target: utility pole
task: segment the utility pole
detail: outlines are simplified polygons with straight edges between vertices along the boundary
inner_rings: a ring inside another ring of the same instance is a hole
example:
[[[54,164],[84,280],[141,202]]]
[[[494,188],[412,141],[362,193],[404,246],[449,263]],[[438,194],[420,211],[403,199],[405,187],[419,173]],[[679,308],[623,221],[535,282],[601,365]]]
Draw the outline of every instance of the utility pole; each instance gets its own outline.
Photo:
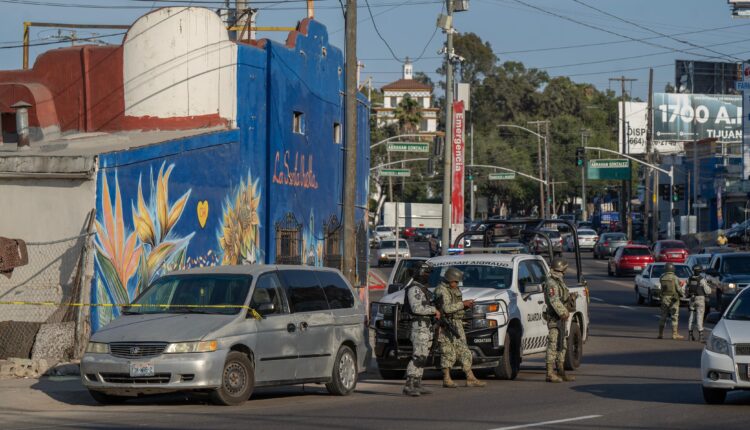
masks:
[[[352,284],[356,286],[356,251],[355,222],[357,149],[357,54],[356,50],[357,36],[357,0],[347,0],[347,4],[345,16],[345,114],[345,174],[343,202],[343,216],[344,220],[343,239],[343,274]],[[366,283],[366,279],[358,281]]]
[[[585,155],[583,165],[581,169],[581,221],[587,221],[587,204],[586,185],[585,176],[586,166]],[[582,146],[585,147],[587,146],[587,142],[589,135],[588,130],[582,128],[581,132],[581,136]]]
[[[657,202],[655,199],[657,191],[652,180],[652,178],[655,172],[649,167],[645,176],[645,199],[644,228],[644,237],[648,237],[649,233],[649,223],[654,224],[658,224],[658,213]],[[653,164],[653,137],[652,132],[653,110],[653,69],[649,69],[649,76],[647,112],[646,149],[646,159],[648,164]],[[652,240],[654,243],[657,239],[658,229],[652,228]]]
[[[548,126],[549,122],[545,120],[543,121],[531,121],[527,123],[530,125],[537,125],[538,151],[538,170],[539,178],[543,180],[548,180],[548,176],[542,172],[548,173],[547,159],[546,155],[543,157],[541,141],[542,141],[540,125]],[[543,219],[547,217],[547,207],[546,198],[549,194],[549,188],[544,185],[546,184],[541,181],[539,185],[540,203],[540,215]],[[547,151],[547,139],[545,134],[545,151]]]
[[[474,172],[472,172],[470,183],[470,207],[471,221],[473,222],[474,219],[476,219],[475,204],[474,179]],[[473,155],[474,130],[473,125],[473,121],[470,127],[470,162],[473,166],[474,162]]]
[[[446,8],[449,25],[445,31],[447,36],[445,56],[446,68],[446,95],[445,99],[446,107],[445,130],[446,128],[444,151],[444,170],[443,193],[442,220],[442,233],[441,238],[442,244],[441,255],[448,255],[448,250],[451,246],[450,240],[451,220],[451,184],[452,172],[453,114],[453,66],[452,62],[453,50],[453,34],[455,30],[452,25],[452,21],[454,5],[453,0],[446,0]]]
[[[621,198],[620,217],[622,223],[623,217],[627,217],[626,222],[627,236],[628,240],[632,240],[632,225],[631,206],[630,202],[631,198],[631,188],[632,178],[631,180],[623,181],[621,189]],[[622,116],[621,120],[623,153],[627,155],[628,151],[626,123],[625,92],[625,82],[632,82],[638,79],[628,78],[622,76],[619,78],[610,78],[609,81],[620,81],[621,85],[621,106]]]

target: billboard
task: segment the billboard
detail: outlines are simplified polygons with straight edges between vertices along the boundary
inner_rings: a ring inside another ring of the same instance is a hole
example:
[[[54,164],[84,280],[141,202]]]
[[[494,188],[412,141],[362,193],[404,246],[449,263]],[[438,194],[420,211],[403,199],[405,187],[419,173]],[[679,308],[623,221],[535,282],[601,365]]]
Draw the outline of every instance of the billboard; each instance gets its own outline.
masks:
[[[463,231],[464,213],[464,159],[465,149],[463,137],[465,124],[464,121],[464,106],[463,101],[458,101],[453,103],[453,129],[452,150],[453,160],[452,165],[453,169],[452,180],[452,197],[451,201],[452,213],[451,219],[454,238]]]
[[[641,155],[646,153],[647,145],[646,143],[648,107],[646,102],[625,102],[626,140],[624,146],[622,136],[622,103],[618,103],[618,134],[619,152],[634,155]],[[681,142],[671,141],[657,141],[655,135],[652,143],[654,151],[664,154],[683,152],[683,146]]]
[[[697,94],[655,93],[653,101],[654,109],[653,123],[654,123],[653,137],[655,141],[663,141],[681,142],[708,138],[716,138],[720,141],[727,142],[742,142],[742,98],[738,95],[715,95]]]

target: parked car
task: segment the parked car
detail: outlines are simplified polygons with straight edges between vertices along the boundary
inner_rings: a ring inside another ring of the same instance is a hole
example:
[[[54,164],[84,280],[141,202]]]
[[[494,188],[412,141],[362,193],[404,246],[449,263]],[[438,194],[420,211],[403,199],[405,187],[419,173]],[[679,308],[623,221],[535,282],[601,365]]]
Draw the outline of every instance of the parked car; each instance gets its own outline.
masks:
[[[356,386],[358,373],[365,371],[366,345],[365,309],[349,284],[337,269],[302,266],[246,265],[194,269],[172,273],[158,279],[134,300],[135,306],[125,306],[121,316],[92,335],[80,364],[82,382],[96,401],[103,403],[119,403],[139,395],[168,392],[197,390],[209,393],[216,404],[237,405],[247,401],[255,387],[322,382],[331,394],[349,395]]]
[[[379,267],[385,264],[391,264],[395,263],[397,256],[396,243],[397,243],[395,238],[385,239],[381,240],[376,252],[378,257],[378,267]],[[407,241],[403,239],[398,239],[398,258],[410,258],[410,250]]]
[[[723,403],[728,392],[734,390],[750,390],[750,329],[750,288],[738,293],[712,331],[707,341],[701,357],[701,378],[704,401],[709,404],[719,404]],[[708,322],[713,322],[713,317],[718,317],[718,313],[709,314]]]
[[[664,267],[667,263],[654,263],[648,265],[641,273],[636,276],[635,282],[636,303],[641,304],[645,302],[650,306],[661,300],[661,291],[660,278],[664,271]],[[686,264],[681,264],[677,263],[675,266],[675,275],[679,278],[681,285],[685,285],[689,277],[692,276],[692,268]],[[682,297],[681,302],[686,303],[690,300]]]
[[[375,227],[375,233],[379,240],[386,238],[392,237],[396,234],[395,233],[393,228],[386,226],[380,225]]]
[[[562,243],[562,237],[559,231],[555,229],[543,228],[538,231],[548,236],[552,246],[552,251],[555,256],[561,255],[563,250]],[[547,239],[539,235],[535,235],[535,237],[530,241],[529,246],[534,254],[548,254],[549,252]]]
[[[581,250],[587,250],[592,251],[595,245],[599,238],[596,232],[592,229],[578,229],[577,231],[579,246]],[[566,251],[573,251],[575,247],[574,239],[572,234],[565,238],[565,245],[564,247]]]
[[[594,259],[601,259],[613,255],[617,248],[627,245],[628,242],[627,237],[624,233],[605,233],[600,235],[598,240],[594,246],[593,251],[593,255]]]
[[[654,262],[653,258],[647,246],[642,245],[626,245],[619,248],[615,252],[614,256],[609,259],[608,264],[608,276],[621,276],[628,274],[640,273],[647,265]]]
[[[656,262],[663,262],[684,263],[688,255],[688,250],[687,246],[683,241],[677,240],[659,240],[652,245],[652,252]]]
[[[715,297],[712,298],[712,305],[719,309],[724,310],[729,303],[736,295],[738,291],[746,288],[750,283],[750,253],[746,252],[737,253],[721,254],[714,254],[707,270],[705,270],[705,277],[715,291]]]

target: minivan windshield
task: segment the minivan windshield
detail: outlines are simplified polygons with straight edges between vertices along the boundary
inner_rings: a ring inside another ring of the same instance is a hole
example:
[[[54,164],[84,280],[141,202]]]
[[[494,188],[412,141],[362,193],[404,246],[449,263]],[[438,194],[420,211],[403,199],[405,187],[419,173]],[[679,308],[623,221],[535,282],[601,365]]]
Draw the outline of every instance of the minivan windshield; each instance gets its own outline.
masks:
[[[133,304],[141,306],[127,306],[122,309],[125,314],[185,313],[198,313],[230,315],[239,313],[245,303],[252,280],[252,276],[226,275],[177,275],[163,277],[157,280],[134,300]]]
[[[750,256],[722,256],[722,272],[728,274],[750,274]]]
[[[727,311],[725,318],[729,320],[739,320],[750,321],[750,295],[746,293],[741,295],[733,302],[731,306]]]
[[[445,271],[450,267],[456,267],[464,273],[463,280],[459,285],[460,287],[473,288],[507,289],[511,287],[513,270],[512,268],[495,265],[484,265],[480,264],[467,264],[463,265],[459,264],[448,266],[436,267],[431,273],[429,281],[429,288],[435,288],[439,284]]]

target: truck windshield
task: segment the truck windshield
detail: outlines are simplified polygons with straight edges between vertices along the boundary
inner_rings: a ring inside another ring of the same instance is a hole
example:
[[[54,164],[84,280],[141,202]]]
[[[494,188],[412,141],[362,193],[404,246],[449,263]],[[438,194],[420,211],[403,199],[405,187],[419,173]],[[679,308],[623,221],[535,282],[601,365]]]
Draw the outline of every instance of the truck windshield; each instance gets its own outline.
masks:
[[[122,309],[125,314],[180,313],[205,313],[230,315],[239,313],[246,300],[252,278],[248,276],[224,275],[185,275],[181,276],[168,276],[157,280],[137,298],[133,303],[141,306],[127,306]]]
[[[750,274],[750,256],[724,256],[722,266],[722,272],[728,274]]]
[[[463,280],[459,285],[460,287],[471,288],[507,289],[511,287],[513,271],[512,268],[493,265],[467,264],[465,265],[459,265],[436,267],[431,274],[429,283],[431,288],[437,287],[443,275],[448,267],[456,267],[464,273]]]

